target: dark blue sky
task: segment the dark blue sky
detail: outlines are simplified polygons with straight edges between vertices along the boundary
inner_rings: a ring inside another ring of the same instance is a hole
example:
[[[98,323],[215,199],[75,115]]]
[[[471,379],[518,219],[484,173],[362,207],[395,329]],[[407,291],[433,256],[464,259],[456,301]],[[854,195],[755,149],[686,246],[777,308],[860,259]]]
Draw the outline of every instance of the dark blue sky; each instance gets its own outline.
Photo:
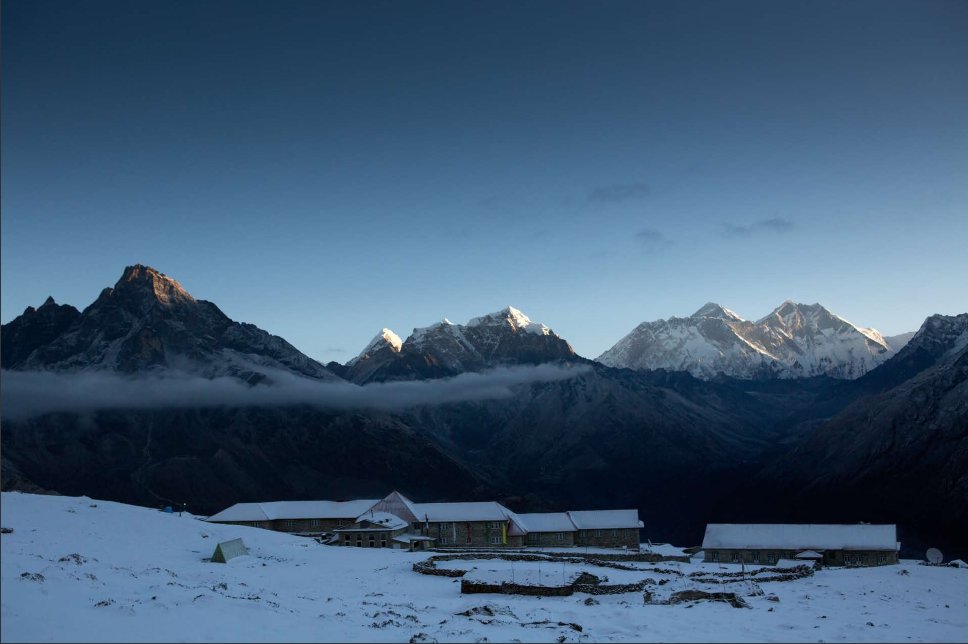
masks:
[[[669,2],[134,2],[5,0],[2,9],[2,318],[4,323],[48,295],[83,308],[130,263],[147,263],[177,278],[195,296],[217,302],[229,316],[276,332],[316,359],[346,361],[384,325],[403,335],[446,316],[456,322],[512,304],[565,336],[581,354],[594,358],[643,320],[691,313],[710,299],[756,319],[787,298],[822,304],[854,322],[890,334],[916,329],[926,315],[968,310],[968,2]]]

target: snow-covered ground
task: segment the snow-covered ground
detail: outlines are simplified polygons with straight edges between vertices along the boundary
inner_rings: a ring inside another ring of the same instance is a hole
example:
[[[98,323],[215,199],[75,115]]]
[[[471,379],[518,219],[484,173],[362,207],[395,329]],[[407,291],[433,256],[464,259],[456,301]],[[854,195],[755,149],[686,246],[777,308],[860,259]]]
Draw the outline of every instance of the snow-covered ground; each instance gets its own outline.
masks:
[[[2,535],[2,602],[0,636],[3,641],[468,641],[803,641],[968,641],[968,569],[923,566],[906,560],[901,565],[866,569],[828,569],[798,581],[759,583],[764,593],[778,596],[778,603],[761,596],[746,597],[750,610],[715,602],[693,602],[674,605],[646,605],[641,593],[607,596],[531,597],[490,594],[460,595],[460,579],[420,575],[411,566],[429,555],[388,550],[327,547],[310,540],[257,529],[206,524],[192,517],[91,499],[3,493],[2,525],[14,532]],[[440,562],[439,566],[473,570],[469,577],[518,577],[568,577],[584,569],[617,584],[653,578],[656,596],[688,587],[744,593],[755,586],[749,582],[702,586],[685,576],[694,571],[735,571],[734,567],[685,563],[633,564],[642,571],[625,571],[559,562],[513,562],[482,560]],[[223,565],[208,562],[217,542],[242,537],[252,553]]]

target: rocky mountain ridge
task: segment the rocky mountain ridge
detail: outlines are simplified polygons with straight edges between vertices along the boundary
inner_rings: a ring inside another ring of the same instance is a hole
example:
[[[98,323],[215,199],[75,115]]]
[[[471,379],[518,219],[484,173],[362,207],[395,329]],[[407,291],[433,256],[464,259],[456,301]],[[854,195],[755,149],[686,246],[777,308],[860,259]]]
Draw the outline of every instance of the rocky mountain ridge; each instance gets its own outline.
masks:
[[[520,311],[510,306],[499,311],[471,319],[466,325],[455,324],[446,319],[427,327],[415,328],[405,341],[395,344],[386,339],[387,328],[377,336],[358,357],[346,364],[344,377],[359,384],[374,381],[403,380],[419,378],[435,378],[500,366],[542,363],[578,359],[570,344],[544,325],[532,321]]]
[[[78,314],[72,307],[54,309],[51,300],[35,312],[28,311],[3,327],[4,347],[4,368],[21,370],[64,371],[106,370],[129,373],[169,370],[210,377],[233,376],[254,383],[268,378],[267,372],[274,369],[291,371],[310,378],[327,380],[336,378],[316,361],[304,355],[287,342],[252,325],[232,321],[213,303],[193,298],[177,281],[150,267],[134,264],[126,268],[114,287],[105,288],[94,302]],[[29,340],[20,338],[49,318],[46,335],[31,331]]]

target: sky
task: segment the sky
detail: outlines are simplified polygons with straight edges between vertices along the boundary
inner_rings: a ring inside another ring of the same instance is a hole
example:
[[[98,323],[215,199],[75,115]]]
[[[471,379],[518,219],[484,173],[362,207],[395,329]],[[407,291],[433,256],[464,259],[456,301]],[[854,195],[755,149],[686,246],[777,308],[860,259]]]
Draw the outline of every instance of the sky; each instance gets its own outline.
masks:
[[[86,1],[5,0],[2,7],[2,198],[0,272],[3,323],[48,297],[85,308],[132,263],[148,264],[178,280],[194,297],[213,301],[232,319],[257,324],[320,361],[348,361],[384,326],[403,336],[446,317],[455,323],[512,305],[566,338],[580,355],[597,357],[642,321],[690,314],[711,300],[755,320],[788,299],[821,305],[857,324],[891,335],[917,329],[927,315],[968,311],[968,3],[957,0],[814,2],[514,2]]]

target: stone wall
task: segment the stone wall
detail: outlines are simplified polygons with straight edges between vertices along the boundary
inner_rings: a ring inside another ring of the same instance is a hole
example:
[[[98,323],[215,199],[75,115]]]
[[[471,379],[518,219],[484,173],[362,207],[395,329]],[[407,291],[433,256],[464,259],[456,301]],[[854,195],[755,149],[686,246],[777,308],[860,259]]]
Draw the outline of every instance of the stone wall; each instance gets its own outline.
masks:
[[[639,530],[636,528],[627,528],[623,529],[603,529],[579,530],[577,534],[576,544],[580,546],[609,547],[624,547],[635,549],[639,549]]]
[[[495,548],[514,547],[512,543],[512,537],[508,537],[506,544],[502,537],[502,526],[506,523],[498,521],[479,521],[477,522],[430,522],[428,526],[421,524],[420,534],[431,537],[435,540],[438,547],[447,548],[480,547],[491,547]],[[517,543],[521,543],[518,538]]]
[[[774,564],[781,559],[793,560],[803,550],[759,549],[706,549],[704,561],[712,563],[742,563],[756,565],[769,565]],[[836,566],[852,565],[863,566],[892,565],[897,563],[897,551],[856,551],[828,550],[823,553],[822,564]]]
[[[524,543],[529,546],[554,547],[563,547],[575,545],[575,531],[570,532],[534,532],[528,533],[524,539]]]

